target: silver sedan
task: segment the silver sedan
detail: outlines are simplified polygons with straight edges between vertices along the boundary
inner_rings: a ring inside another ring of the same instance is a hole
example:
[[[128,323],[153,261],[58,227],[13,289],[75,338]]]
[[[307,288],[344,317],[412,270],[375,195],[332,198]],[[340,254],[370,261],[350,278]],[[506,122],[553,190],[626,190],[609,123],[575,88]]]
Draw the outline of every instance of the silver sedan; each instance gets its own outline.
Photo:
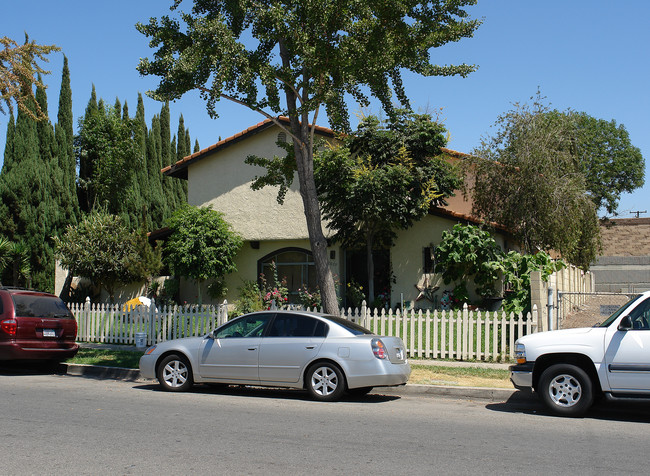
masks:
[[[338,399],[346,392],[357,396],[367,394],[373,387],[405,385],[410,375],[410,367],[401,338],[379,336],[352,322],[335,316],[296,311],[264,311],[244,315],[226,323],[205,336],[166,341],[148,348],[140,361],[140,372],[144,378],[157,378],[163,389],[171,391],[186,391],[195,383],[231,384],[297,388],[305,388],[316,400],[333,401]]]

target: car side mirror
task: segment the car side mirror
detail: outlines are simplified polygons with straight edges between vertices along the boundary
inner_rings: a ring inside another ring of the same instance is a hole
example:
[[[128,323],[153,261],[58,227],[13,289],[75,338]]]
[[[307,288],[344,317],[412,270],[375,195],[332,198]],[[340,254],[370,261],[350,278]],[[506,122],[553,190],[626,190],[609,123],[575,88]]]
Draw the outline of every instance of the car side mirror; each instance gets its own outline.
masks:
[[[627,316],[623,317],[619,323],[618,328],[618,330],[622,331],[626,331],[629,330],[633,328],[631,318],[628,314]]]

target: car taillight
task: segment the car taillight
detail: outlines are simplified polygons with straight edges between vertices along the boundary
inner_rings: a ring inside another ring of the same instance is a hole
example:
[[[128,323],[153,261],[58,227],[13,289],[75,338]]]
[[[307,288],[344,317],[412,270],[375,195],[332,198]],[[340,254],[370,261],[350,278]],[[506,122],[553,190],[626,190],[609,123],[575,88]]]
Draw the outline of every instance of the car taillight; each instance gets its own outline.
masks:
[[[5,319],[7,320],[0,321],[0,330],[10,335],[10,336],[14,336],[16,335],[17,327],[17,323],[15,319]]]
[[[373,339],[371,342],[372,351],[376,358],[381,359],[385,359],[387,358],[387,354],[385,349],[385,345],[383,343],[380,339]]]

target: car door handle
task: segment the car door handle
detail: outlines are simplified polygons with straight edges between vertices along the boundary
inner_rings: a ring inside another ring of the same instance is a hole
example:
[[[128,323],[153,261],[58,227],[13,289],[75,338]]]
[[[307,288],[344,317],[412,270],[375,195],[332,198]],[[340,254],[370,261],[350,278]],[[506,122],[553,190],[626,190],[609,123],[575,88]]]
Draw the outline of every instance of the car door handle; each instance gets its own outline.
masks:
[[[312,350],[315,349],[316,346],[314,345],[310,345],[312,346],[306,346],[307,351],[308,350]]]
[[[257,347],[252,347],[254,348],[248,348],[249,351],[256,351],[257,349]]]

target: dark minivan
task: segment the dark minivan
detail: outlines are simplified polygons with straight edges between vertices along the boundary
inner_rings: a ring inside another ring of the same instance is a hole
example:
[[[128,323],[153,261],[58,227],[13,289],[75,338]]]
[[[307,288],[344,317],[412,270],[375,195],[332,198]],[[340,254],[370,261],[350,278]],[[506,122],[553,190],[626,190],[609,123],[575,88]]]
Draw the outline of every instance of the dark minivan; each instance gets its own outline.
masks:
[[[72,357],[78,352],[78,346],[76,342],[77,324],[73,315],[62,300],[53,294],[26,289],[7,287],[0,287],[0,360],[30,360],[41,359],[53,361],[62,361]]]

